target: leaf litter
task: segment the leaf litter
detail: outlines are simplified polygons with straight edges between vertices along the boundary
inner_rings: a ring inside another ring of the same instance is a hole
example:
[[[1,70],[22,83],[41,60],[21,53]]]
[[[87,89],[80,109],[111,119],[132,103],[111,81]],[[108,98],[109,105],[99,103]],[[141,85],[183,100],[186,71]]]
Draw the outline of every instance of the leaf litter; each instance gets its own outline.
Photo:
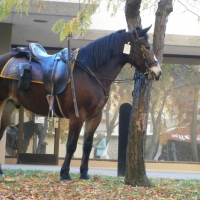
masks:
[[[0,200],[32,200],[30,199],[38,200],[61,200],[65,199],[74,200],[145,200],[185,200],[183,199],[192,200],[200,200],[200,180],[195,179],[193,180],[170,179],[156,178],[150,178],[150,180],[156,187],[132,187],[124,184],[124,177],[116,177],[97,175],[91,175],[91,180],[89,181],[79,180],[79,174],[71,174],[73,179],[72,181],[59,181],[59,173],[57,172],[42,171],[36,170],[5,170],[6,177],[0,181]]]

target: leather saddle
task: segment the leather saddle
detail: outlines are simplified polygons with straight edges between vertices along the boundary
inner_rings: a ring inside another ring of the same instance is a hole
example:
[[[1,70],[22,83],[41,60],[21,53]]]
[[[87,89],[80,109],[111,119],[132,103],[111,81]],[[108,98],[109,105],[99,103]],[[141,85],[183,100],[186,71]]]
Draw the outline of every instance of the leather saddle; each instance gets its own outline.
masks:
[[[62,49],[61,51],[53,55],[51,55],[47,54],[46,50],[39,44],[35,43],[30,43],[28,47],[19,47],[15,48],[12,50],[11,55],[15,57],[27,57],[32,67],[33,68],[38,66],[39,62],[42,67],[43,75],[43,81],[45,89],[47,90],[50,95],[46,96],[49,104],[49,117],[51,112],[53,117],[54,97],[54,96],[62,92],[65,88],[69,80],[70,74],[70,70],[68,64],[69,60],[68,55],[72,55],[71,56],[71,58],[74,59],[76,55],[76,51],[71,51],[70,54],[69,53],[67,48]]]
[[[21,57],[25,56],[31,61],[32,68],[37,67],[37,63],[39,63],[42,67],[44,87],[51,95],[55,95],[61,93],[65,88],[69,79],[69,71],[68,60],[69,62],[68,53],[68,49],[66,48],[63,49],[59,52],[55,54],[51,55],[47,54],[46,50],[39,44],[35,43],[30,43],[28,47],[18,47],[13,49],[11,53],[14,57]],[[72,59],[74,59],[76,52],[74,51],[70,51]],[[34,62],[37,62],[35,65],[34,66]]]
[[[69,79],[69,68],[67,64],[68,60],[68,49],[66,48],[60,51],[59,53],[52,55],[47,54],[46,50],[39,44],[35,43],[31,43],[30,45],[29,43],[29,48],[32,55],[32,59],[38,62],[42,65],[43,73],[43,79],[44,85],[46,89],[51,95],[55,95],[61,93],[65,88]]]

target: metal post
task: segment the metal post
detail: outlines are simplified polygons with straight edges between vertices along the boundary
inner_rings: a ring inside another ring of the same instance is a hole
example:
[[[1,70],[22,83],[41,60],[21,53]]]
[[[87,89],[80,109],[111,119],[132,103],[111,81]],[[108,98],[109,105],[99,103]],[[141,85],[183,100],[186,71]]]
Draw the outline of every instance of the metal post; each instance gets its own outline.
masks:
[[[118,176],[125,176],[126,166],[126,152],[127,148],[128,134],[130,118],[130,116],[132,108],[131,104],[127,103],[125,103],[120,106],[119,115],[119,129],[118,146],[118,170],[117,172]]]

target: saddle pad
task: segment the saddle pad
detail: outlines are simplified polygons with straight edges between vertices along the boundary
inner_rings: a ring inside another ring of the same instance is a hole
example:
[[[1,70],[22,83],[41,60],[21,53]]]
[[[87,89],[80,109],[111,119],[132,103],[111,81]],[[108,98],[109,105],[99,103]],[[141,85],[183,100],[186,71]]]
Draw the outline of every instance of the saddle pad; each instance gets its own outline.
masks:
[[[5,78],[11,79],[18,80],[19,74],[19,63],[29,63],[29,60],[26,58],[16,58],[12,57],[6,64],[0,74],[0,77]],[[43,84],[42,66],[38,63],[34,62],[31,62],[32,70],[32,78],[31,82],[40,83],[38,84]]]

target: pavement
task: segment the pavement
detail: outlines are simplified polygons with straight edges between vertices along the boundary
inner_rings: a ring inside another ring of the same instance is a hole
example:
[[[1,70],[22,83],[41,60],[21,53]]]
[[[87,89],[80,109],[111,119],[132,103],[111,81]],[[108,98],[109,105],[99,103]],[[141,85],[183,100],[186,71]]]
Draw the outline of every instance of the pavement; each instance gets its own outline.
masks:
[[[150,178],[163,178],[182,179],[195,179],[200,180],[200,171],[178,171],[156,170],[146,170],[147,176]],[[31,170],[39,170],[52,171],[59,172],[61,168],[61,166],[56,165],[34,165],[16,164],[3,164],[2,167],[4,169],[12,169]],[[117,176],[117,169],[109,168],[90,168],[89,170],[89,174],[103,175],[112,176]],[[79,171],[80,171],[78,167],[71,167],[70,172],[75,173],[79,173]]]

